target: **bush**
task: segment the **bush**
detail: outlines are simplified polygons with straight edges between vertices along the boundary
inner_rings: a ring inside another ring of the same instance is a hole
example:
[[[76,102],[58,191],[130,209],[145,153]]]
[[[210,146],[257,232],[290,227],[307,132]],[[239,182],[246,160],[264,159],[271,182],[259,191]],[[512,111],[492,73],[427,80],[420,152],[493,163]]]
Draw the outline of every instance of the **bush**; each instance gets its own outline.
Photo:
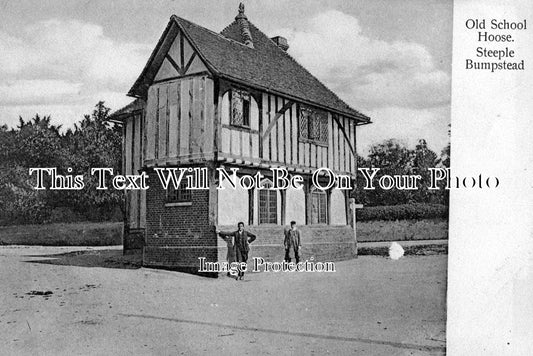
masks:
[[[83,223],[62,223],[39,225],[22,225],[0,226],[0,245],[29,245],[52,246],[98,246],[121,245],[122,241],[123,223],[119,222],[103,222],[93,223],[85,222]]]
[[[56,207],[51,209],[49,223],[70,223],[84,221],[83,217],[76,213],[71,209],[67,207]]]
[[[357,222],[357,242],[397,241],[432,240],[439,240],[448,239],[448,220],[435,218],[433,219],[409,220],[387,221],[383,220]]]
[[[0,225],[25,224],[40,224],[48,222],[50,214],[50,209],[40,198],[41,195],[39,191],[27,191],[19,188],[12,196],[12,200],[1,202],[3,206],[0,215]]]
[[[409,220],[430,219],[439,218],[448,219],[448,206],[439,204],[431,204],[413,203],[411,204],[406,204],[386,206],[379,206],[363,208],[357,211],[357,221],[391,220]]]

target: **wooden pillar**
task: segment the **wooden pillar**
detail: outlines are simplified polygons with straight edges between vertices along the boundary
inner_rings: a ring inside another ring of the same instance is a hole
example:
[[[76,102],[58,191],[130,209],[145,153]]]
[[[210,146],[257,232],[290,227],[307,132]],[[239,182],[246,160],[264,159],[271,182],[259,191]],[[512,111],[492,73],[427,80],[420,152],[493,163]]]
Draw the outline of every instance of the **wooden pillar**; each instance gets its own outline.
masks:
[[[310,194],[311,188],[310,190],[311,181],[310,177],[306,177],[304,183],[304,187],[303,187],[305,198],[305,224],[307,225],[311,224],[312,207],[311,203],[312,205]]]
[[[327,217],[327,225],[331,225],[331,201],[332,189],[330,189],[325,192],[326,194],[326,199]]]
[[[346,224],[349,225],[353,226],[353,222],[352,215],[350,211],[351,207],[351,200],[349,191],[343,190],[345,206]]]
[[[286,190],[282,190],[280,191],[281,203],[281,225],[285,225],[286,223]]]
[[[251,189],[249,190],[248,191],[248,225],[253,225],[254,223],[254,203],[255,189]]]
[[[353,224],[354,238],[355,245],[354,246],[355,254],[357,258],[358,252],[357,231],[356,226],[356,209],[363,208],[363,204],[356,204],[355,202],[355,198],[350,198],[350,206],[352,213]]]
[[[216,164],[217,163],[213,162],[208,164],[208,168],[209,172],[208,176],[209,182],[208,181],[209,187],[209,208],[208,206],[209,212],[209,225],[214,226],[218,226],[218,191],[216,187],[217,186],[216,177],[217,179]]]

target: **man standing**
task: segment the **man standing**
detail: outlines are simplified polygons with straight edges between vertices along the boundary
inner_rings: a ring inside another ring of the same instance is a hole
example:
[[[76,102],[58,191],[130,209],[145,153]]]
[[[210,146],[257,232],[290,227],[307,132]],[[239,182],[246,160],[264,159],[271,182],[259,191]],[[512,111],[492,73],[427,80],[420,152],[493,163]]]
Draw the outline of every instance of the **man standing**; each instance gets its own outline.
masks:
[[[285,249],[285,261],[291,262],[290,253],[291,248],[294,252],[294,256],[297,264],[299,261],[299,251],[301,247],[300,231],[297,229],[295,221],[291,221],[291,225],[290,229],[286,230],[285,233],[284,243]]]
[[[216,231],[223,238],[234,237],[235,255],[236,262],[240,263],[242,262],[246,263],[248,259],[249,245],[251,243],[256,239],[256,235],[248,231],[244,230],[244,223],[239,221],[238,226],[238,230],[233,232],[226,232]],[[240,279],[242,280],[244,276],[244,272],[239,269],[239,273],[236,279]]]
[[[236,249],[235,238],[232,231],[229,235],[223,234],[219,231],[216,231],[220,236],[227,244],[227,255],[226,257],[228,265],[231,269],[232,263],[236,262]],[[230,272],[227,272],[227,276],[230,276]]]

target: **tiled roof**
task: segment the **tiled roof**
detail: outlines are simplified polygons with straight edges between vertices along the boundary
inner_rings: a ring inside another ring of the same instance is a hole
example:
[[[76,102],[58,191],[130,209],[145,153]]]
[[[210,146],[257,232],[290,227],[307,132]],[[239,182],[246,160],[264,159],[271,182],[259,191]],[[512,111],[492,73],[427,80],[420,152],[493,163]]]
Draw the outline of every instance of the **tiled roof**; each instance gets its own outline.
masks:
[[[130,91],[129,95],[144,96],[147,88],[143,83],[149,82],[154,78],[147,78],[155,75],[155,70],[150,68],[151,64],[158,67],[158,57],[157,53],[161,47],[165,47],[165,36],[172,31],[172,22],[176,23],[184,32],[214,75],[235,81],[322,107],[352,117],[356,118],[360,121],[369,122],[369,118],[349,106],[288,54],[276,45],[273,41],[249,21],[249,27],[253,44],[253,48],[244,45],[238,22],[234,21],[219,34],[174,15],[171,20],[142,74]]]
[[[145,101],[141,99],[138,98],[133,101],[124,107],[112,113],[109,117],[109,119],[113,120],[114,119],[119,119],[123,116],[131,113],[135,111],[143,109],[145,106]]]

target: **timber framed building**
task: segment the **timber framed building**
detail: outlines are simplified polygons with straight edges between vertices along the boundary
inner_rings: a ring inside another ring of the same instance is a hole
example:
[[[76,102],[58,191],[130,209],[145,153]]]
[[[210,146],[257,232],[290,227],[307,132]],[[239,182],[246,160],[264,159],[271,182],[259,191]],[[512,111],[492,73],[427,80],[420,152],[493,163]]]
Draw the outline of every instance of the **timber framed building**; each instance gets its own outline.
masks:
[[[127,191],[124,252],[143,251],[143,265],[194,271],[198,266],[198,257],[206,257],[207,261],[225,260],[225,243],[214,234],[216,229],[226,230],[235,228],[238,221],[243,221],[258,237],[252,248],[252,255],[279,261],[283,259],[283,228],[292,220],[296,220],[303,235],[303,257],[329,261],[351,258],[354,254],[348,192],[336,189],[325,191],[314,189],[309,179],[316,168],[327,167],[339,174],[350,175],[355,180],[357,168],[355,145],[357,127],[371,122],[368,117],[350,107],[299,64],[287,53],[288,45],[284,37],[269,38],[248,20],[241,3],[236,19],[219,34],[173,15],[145,67],[127,95],[137,98],[130,104],[114,113],[110,119],[123,125],[123,169],[125,174],[149,173],[150,190]],[[269,186],[270,167],[286,167],[290,172],[304,176],[304,190],[289,189],[284,191],[217,189],[216,167],[238,167],[240,173],[253,174],[259,171],[266,176],[263,185]],[[208,167],[208,190],[165,189],[158,183],[153,167]]]

